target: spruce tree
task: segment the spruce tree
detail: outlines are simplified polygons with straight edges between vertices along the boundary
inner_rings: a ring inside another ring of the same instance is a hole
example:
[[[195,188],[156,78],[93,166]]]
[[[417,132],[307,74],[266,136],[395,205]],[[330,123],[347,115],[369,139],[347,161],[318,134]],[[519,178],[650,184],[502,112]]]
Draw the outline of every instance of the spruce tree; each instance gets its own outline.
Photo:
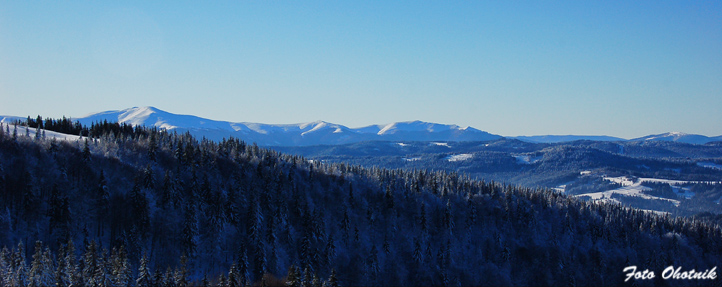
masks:
[[[148,287],[153,286],[153,284],[151,274],[148,265],[148,261],[146,253],[144,252],[142,256],[140,261],[140,265],[138,271],[138,275],[136,281],[136,286],[141,287]]]
[[[39,286],[44,286],[41,278],[42,278],[43,274],[42,273],[44,270],[42,258],[42,242],[36,240],[35,247],[35,252],[32,257],[33,259],[31,263],[31,267],[28,273],[28,286],[34,287]]]
[[[230,268],[228,275],[227,283],[229,287],[236,287],[240,286],[240,280],[236,263],[234,262],[233,262]]]
[[[93,286],[101,283],[96,281],[95,274],[99,264],[99,259],[96,242],[93,239],[89,244],[83,256],[83,270],[82,268],[83,284],[86,286]]]
[[[300,275],[297,269],[298,268],[293,265],[292,264],[289,268],[288,273],[286,279],[286,286],[293,287],[300,287],[301,285],[301,280]]]
[[[332,269],[331,273],[329,277],[328,282],[329,287],[338,287],[340,286],[338,281],[337,276],[335,269]]]
[[[174,280],[176,286],[181,287],[185,287],[189,285],[189,278],[188,278],[190,274],[188,263],[188,258],[186,255],[182,255],[180,259],[180,263],[175,273]]]

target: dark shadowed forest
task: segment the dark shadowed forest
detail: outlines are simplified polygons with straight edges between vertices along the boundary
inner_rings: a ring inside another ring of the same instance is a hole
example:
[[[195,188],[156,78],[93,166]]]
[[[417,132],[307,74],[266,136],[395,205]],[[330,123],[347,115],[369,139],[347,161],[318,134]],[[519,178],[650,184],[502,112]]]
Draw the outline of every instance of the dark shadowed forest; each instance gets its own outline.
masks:
[[[660,275],[650,280],[625,280],[624,268],[632,265],[660,272],[669,265],[705,271],[718,265],[722,256],[722,229],[706,220],[664,215],[616,205],[582,201],[547,189],[522,187],[473,179],[462,173],[413,169],[385,169],[337,163],[323,163],[266,149],[233,138],[217,142],[155,129],[103,122],[87,127],[41,118],[29,121],[33,130],[18,132],[19,127],[5,124],[0,135],[0,286],[30,285],[35,286],[196,286],[201,285],[380,286],[494,286],[517,285],[568,286],[635,285],[646,286],[719,284],[720,280],[663,280]],[[63,130],[84,136],[79,141],[62,141],[43,136],[43,130]]]

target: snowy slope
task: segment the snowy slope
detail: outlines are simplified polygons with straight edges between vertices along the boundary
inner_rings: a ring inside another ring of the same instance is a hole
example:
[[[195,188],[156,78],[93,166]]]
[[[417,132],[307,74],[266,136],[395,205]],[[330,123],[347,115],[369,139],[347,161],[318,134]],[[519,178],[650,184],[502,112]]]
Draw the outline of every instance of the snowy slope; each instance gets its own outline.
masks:
[[[108,111],[89,115],[76,119],[85,125],[105,121],[150,126],[181,132],[189,132],[199,137],[204,137],[214,140],[219,140],[233,136],[248,142],[255,142],[260,145],[267,146],[295,146],[318,145],[331,145],[376,140],[397,141],[481,141],[497,139],[502,137],[468,127],[464,128],[454,125],[447,125],[418,121],[394,123],[385,125],[375,125],[353,129],[342,125],[319,121],[307,123],[274,125],[261,123],[216,121],[195,116],[174,114],[152,107],[135,107],[129,109],[114,111]]]
[[[36,128],[27,128],[24,126],[16,126],[11,123],[17,119],[26,120],[15,117],[4,117],[0,116],[0,128],[2,128],[3,132],[8,132],[13,133],[16,127],[18,137],[24,137],[27,133],[31,138],[36,136]],[[76,135],[72,135],[54,132],[54,131],[45,130],[45,139],[53,139],[69,141],[75,141],[80,139],[80,136]],[[41,136],[43,131],[41,130]]]
[[[669,141],[686,143],[695,144],[704,144],[709,142],[718,141],[722,141],[722,136],[712,137],[708,137],[703,135],[689,134],[684,133],[680,132],[671,132],[667,133],[653,135],[649,135],[644,137],[636,138],[629,141]]]

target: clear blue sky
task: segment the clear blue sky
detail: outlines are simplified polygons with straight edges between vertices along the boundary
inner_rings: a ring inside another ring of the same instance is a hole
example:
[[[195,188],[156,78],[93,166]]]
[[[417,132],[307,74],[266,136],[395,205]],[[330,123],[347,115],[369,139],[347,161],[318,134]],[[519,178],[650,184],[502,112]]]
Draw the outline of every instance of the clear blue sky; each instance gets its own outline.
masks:
[[[150,105],[173,113],[190,114],[220,120],[271,123],[294,123],[323,120],[351,127],[414,120],[471,126],[500,135],[577,134],[609,135],[629,138],[675,130],[712,136],[722,135],[722,1],[681,1],[549,1],[322,1],[207,1],[150,3],[146,1],[1,1],[0,6],[0,115],[82,116],[94,112]]]

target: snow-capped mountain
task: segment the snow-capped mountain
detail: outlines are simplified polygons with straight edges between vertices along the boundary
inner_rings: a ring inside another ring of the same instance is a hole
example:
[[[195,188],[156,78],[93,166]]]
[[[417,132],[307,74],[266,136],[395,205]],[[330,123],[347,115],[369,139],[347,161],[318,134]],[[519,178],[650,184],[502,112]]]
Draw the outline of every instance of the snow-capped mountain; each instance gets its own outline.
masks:
[[[331,145],[375,140],[396,141],[480,141],[497,139],[502,137],[472,128],[417,121],[401,122],[384,125],[375,125],[359,128],[349,128],[345,126],[321,121],[307,123],[278,125],[244,122],[236,122],[216,121],[195,116],[174,114],[152,107],[136,107],[128,109],[91,114],[77,119],[84,125],[105,121],[150,126],[181,132],[187,131],[196,136],[203,137],[213,140],[219,140],[233,136],[248,142],[253,142],[263,146],[288,146]]]
[[[636,138],[629,141],[669,141],[686,143],[695,144],[704,144],[710,142],[718,141],[722,141],[722,136],[709,137],[702,135],[692,134],[688,134],[680,132],[670,132],[661,134],[653,135],[649,135],[644,137]]]
[[[294,124],[267,124],[247,122],[236,122],[218,121],[190,115],[175,114],[152,107],[134,107],[129,109],[100,112],[73,119],[79,121],[84,125],[105,121],[157,127],[182,133],[187,131],[196,136],[216,140],[232,137],[239,138],[250,143],[254,142],[262,146],[298,146],[347,144],[365,141],[484,141],[502,138],[503,137],[470,127],[416,121],[400,122],[356,128],[351,128],[341,125],[322,121]],[[557,143],[581,140],[604,141],[670,141],[695,144],[703,144],[716,141],[722,141],[722,136],[710,137],[701,135],[671,132],[662,134],[646,136],[629,140],[607,136],[547,135],[510,137],[523,141],[535,143]],[[0,116],[0,121],[7,124],[17,121],[24,121],[26,117],[8,116]]]

